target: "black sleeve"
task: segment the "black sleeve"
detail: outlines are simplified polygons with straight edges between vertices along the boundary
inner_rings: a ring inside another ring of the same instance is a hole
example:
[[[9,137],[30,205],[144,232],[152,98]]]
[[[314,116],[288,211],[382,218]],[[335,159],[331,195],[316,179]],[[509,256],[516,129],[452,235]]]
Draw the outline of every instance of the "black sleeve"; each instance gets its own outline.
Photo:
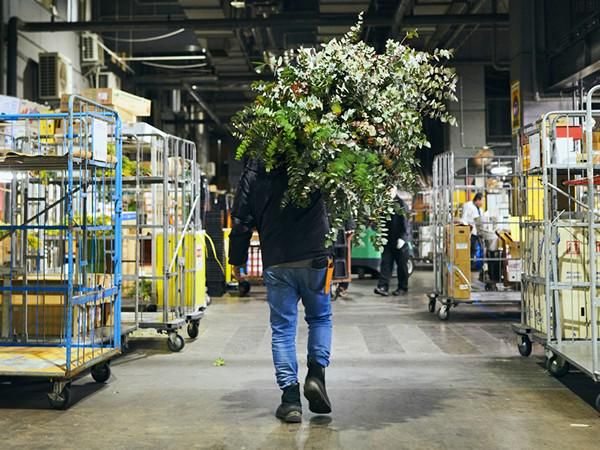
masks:
[[[229,257],[229,264],[236,266],[241,266],[246,264],[248,257],[248,250],[253,231],[256,225],[252,208],[251,195],[254,173],[245,169],[239,182],[232,209],[232,214],[233,226],[230,234]]]

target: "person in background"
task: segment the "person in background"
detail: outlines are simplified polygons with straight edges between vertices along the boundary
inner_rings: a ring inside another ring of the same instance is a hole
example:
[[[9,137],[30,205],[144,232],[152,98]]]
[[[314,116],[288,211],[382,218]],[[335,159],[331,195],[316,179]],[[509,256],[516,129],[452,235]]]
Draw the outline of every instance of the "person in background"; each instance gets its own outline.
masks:
[[[309,400],[309,409],[316,414],[326,414],[331,412],[331,405],[325,386],[325,368],[329,365],[332,334],[332,313],[329,286],[326,290],[331,251],[325,245],[329,224],[325,206],[320,193],[312,195],[310,203],[306,208],[297,208],[292,205],[282,208],[282,200],[288,184],[287,173],[284,167],[267,172],[261,163],[251,160],[246,163],[239,183],[232,210],[233,225],[230,237],[229,262],[236,267],[235,271],[236,277],[240,278],[240,267],[246,264],[250,240],[255,227],[259,234],[264,269],[263,276],[267,291],[272,333],[272,353],[277,382],[282,391],[281,403],[276,412],[276,417],[286,422],[297,423],[302,421],[302,410],[296,351],[296,333],[298,314],[298,301],[302,300],[308,325],[308,370],[304,387],[304,396]]]
[[[392,194],[396,203],[396,210],[387,225],[387,240],[381,258],[380,277],[377,286],[374,291],[378,295],[385,296],[389,296],[389,287],[394,264],[395,262],[397,267],[398,288],[391,294],[395,296],[401,296],[406,295],[408,288],[408,281],[409,275],[408,271],[409,249],[410,230],[409,219],[409,211],[405,202],[401,199],[397,190],[394,190]]]
[[[471,259],[475,258],[478,240],[478,233],[476,221],[481,219],[484,213],[482,209],[483,205],[483,195],[481,192],[477,192],[471,201],[467,202],[463,205],[462,219],[461,220],[463,224],[471,226]]]

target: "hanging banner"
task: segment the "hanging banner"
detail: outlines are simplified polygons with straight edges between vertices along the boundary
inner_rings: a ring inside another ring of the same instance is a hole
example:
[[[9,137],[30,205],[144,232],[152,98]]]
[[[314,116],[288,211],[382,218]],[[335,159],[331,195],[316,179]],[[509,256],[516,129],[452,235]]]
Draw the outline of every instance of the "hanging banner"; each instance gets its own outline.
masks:
[[[521,127],[521,104],[520,83],[519,81],[515,81],[511,83],[511,115],[512,131],[513,135],[516,134]]]

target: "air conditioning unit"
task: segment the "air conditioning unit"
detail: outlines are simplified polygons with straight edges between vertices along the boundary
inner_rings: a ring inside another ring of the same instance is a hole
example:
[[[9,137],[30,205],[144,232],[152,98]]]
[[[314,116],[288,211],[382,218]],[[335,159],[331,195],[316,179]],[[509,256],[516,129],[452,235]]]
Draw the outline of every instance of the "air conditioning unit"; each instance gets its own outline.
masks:
[[[72,85],[73,71],[71,63],[65,56],[55,52],[50,53],[39,53],[39,100],[59,100],[63,94],[70,94],[73,90]]]
[[[101,45],[102,41],[101,37],[93,33],[86,32],[81,35],[80,45],[81,55],[81,62],[82,66],[104,66],[104,49]]]
[[[121,79],[115,74],[111,72],[99,72],[97,80],[97,88],[104,88],[121,89]]]

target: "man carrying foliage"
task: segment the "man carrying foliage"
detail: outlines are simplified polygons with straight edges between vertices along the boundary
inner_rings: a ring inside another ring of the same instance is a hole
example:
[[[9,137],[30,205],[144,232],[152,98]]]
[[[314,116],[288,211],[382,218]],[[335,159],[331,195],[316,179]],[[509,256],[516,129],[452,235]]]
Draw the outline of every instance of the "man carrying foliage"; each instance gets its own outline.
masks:
[[[309,407],[312,412],[323,414],[331,412],[331,405],[325,387],[325,369],[329,364],[332,328],[330,296],[326,281],[329,253],[325,246],[325,237],[329,230],[328,220],[321,194],[315,193],[306,207],[298,208],[292,205],[282,207],[282,200],[287,187],[286,170],[276,169],[267,172],[262,164],[255,159],[246,164],[237,191],[232,211],[234,223],[230,236],[229,263],[237,267],[236,276],[240,276],[239,266],[243,266],[248,258],[248,248],[254,227],[259,231],[263,263],[263,277],[267,289],[272,335],[272,352],[278,385],[283,391],[281,404],[275,415],[286,422],[301,422],[302,413],[295,341],[299,299],[302,300],[309,329],[308,344],[308,372],[304,387],[304,395],[309,401]]]
[[[298,299],[303,299],[309,328],[309,371],[304,390],[311,410],[318,413],[331,411],[324,381],[324,368],[328,365],[331,334],[329,298],[325,286],[327,249],[349,220],[356,222],[356,235],[360,236],[374,223],[379,233],[386,233],[386,224],[394,212],[394,200],[387,194],[392,186],[400,185],[409,190],[415,183],[416,151],[430,146],[423,128],[423,117],[450,123],[456,122],[447,109],[447,102],[455,99],[455,73],[442,65],[452,55],[448,50],[420,52],[391,39],[381,55],[360,39],[363,16],[342,39],[333,39],[320,49],[304,48],[287,52],[273,63],[273,81],[255,83],[256,101],[237,114],[232,122],[239,142],[237,157],[250,161],[241,179],[234,214],[236,225],[233,231],[231,261],[239,266],[245,264],[247,242],[253,225],[259,230],[271,316],[273,354],[278,382],[284,393],[277,416],[287,421],[301,421],[301,412],[294,341]],[[381,248],[384,239],[379,234],[374,243]]]

